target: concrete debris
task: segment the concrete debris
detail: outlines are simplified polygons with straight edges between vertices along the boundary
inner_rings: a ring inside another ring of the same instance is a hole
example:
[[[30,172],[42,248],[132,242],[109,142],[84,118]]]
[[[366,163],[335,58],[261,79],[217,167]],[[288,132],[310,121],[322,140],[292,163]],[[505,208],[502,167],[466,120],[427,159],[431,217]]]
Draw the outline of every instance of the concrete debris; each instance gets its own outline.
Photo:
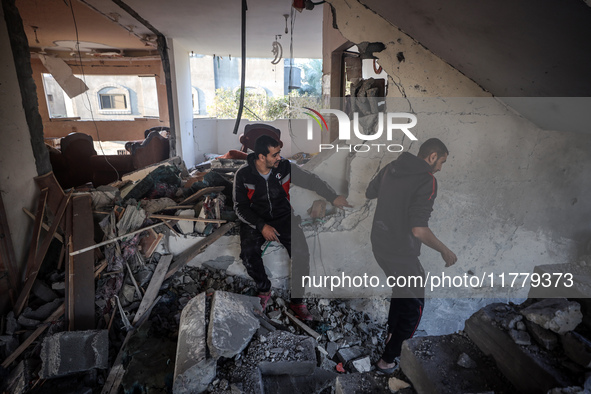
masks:
[[[94,368],[101,369],[106,369],[108,366],[108,330],[90,330],[84,331],[61,332],[44,338],[41,350],[41,356],[42,364],[39,376],[45,379],[62,376],[77,372],[90,370]]]
[[[338,349],[337,356],[338,360],[344,364],[345,364],[352,360],[364,355],[365,351],[365,349],[358,346],[355,347]]]
[[[200,393],[206,390],[208,385],[212,382],[216,374],[216,365],[215,360],[207,358],[206,297],[205,293],[201,293],[190,301],[183,309],[180,320],[179,331],[178,335],[173,390],[174,393]]]
[[[36,280],[32,288],[32,293],[38,298],[47,303],[54,301],[59,296],[53,291],[43,282],[39,280]]]
[[[531,345],[531,340],[530,336],[527,332],[523,331],[519,331],[514,329],[510,329],[512,330],[509,330],[509,334],[516,344],[520,345],[527,346]]]
[[[591,368],[591,341],[580,334],[576,332],[569,332],[561,337],[562,346],[566,354],[569,358],[585,368]]]
[[[63,303],[63,299],[57,298],[52,301],[45,304],[33,311],[29,308],[27,308],[22,312],[21,316],[24,316],[25,318],[32,319],[39,321],[42,321],[46,319]]]
[[[475,361],[470,358],[470,356],[465,353],[461,353],[459,357],[457,363],[460,366],[467,369],[472,369],[477,367],[477,365]]]
[[[530,321],[561,335],[576,328],[582,321],[583,316],[580,309],[580,304],[574,301],[569,301],[565,299],[544,299],[522,310],[521,313]]]
[[[535,341],[539,344],[545,349],[550,351],[556,348],[558,344],[558,336],[550,330],[545,329],[537,324],[526,320],[525,323],[527,331],[529,332]]]
[[[248,344],[253,335],[257,330],[260,324],[258,319],[254,315],[255,312],[261,313],[262,311],[259,298],[253,297],[221,291],[216,291],[212,301],[208,338],[208,346],[213,358],[225,357],[230,358],[241,352]]]
[[[371,371],[371,362],[369,356],[367,356],[362,358],[355,360],[352,361],[352,367],[358,372],[362,373]]]

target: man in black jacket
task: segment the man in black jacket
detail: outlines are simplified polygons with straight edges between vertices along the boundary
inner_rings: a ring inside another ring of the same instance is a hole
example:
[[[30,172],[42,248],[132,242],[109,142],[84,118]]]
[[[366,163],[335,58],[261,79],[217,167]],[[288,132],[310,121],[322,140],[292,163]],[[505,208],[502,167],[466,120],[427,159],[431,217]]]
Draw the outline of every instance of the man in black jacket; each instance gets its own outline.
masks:
[[[235,212],[242,222],[240,229],[241,251],[240,256],[249,274],[256,283],[264,310],[270,297],[271,283],[266,274],[262,259],[262,246],[267,242],[275,241],[283,244],[292,259],[292,296],[290,307],[301,320],[312,320],[303,299],[302,275],[309,275],[309,253],[304,233],[299,225],[299,217],[294,216],[290,201],[289,189],[292,179],[298,186],[314,191],[338,208],[350,206],[344,196],[338,196],[332,188],[319,178],[280,157],[280,142],[271,137],[264,135],[256,140],[254,153],[248,155],[246,164],[235,173],[233,196]]]
[[[366,197],[370,199],[377,198],[377,205],[374,217],[371,236],[372,248],[376,260],[387,276],[398,277],[419,277],[425,278],[424,271],[418,258],[423,243],[440,253],[447,267],[453,265],[457,260],[456,255],[434,235],[427,225],[437,193],[437,182],[433,174],[440,171],[449,153],[444,143],[435,137],[422,143],[417,156],[404,152],[397,159],[383,168],[370,183],[366,191]],[[388,318],[388,336],[384,353],[376,366],[377,370],[388,374],[393,372],[397,366],[394,359],[400,355],[402,342],[412,337],[421,319],[424,303],[424,287],[409,285],[403,288],[394,287]]]

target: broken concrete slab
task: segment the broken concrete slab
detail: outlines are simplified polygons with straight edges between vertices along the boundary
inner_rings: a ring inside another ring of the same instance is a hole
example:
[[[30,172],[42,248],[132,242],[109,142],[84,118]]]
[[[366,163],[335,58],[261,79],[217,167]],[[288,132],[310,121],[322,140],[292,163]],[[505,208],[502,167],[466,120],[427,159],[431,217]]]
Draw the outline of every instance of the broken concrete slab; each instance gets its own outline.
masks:
[[[367,372],[371,371],[372,366],[371,365],[370,356],[365,356],[367,357],[360,358],[352,361],[351,363],[354,370],[360,373]]]
[[[550,330],[545,329],[539,325],[528,320],[525,320],[526,329],[537,343],[547,350],[551,350],[555,349],[558,344],[558,336]]]
[[[365,349],[358,346],[347,348],[342,348],[338,350],[337,355],[338,360],[344,364],[350,361],[365,355]]]
[[[583,316],[580,309],[580,304],[574,301],[569,301],[563,298],[556,299],[545,299],[535,303],[522,310],[521,313],[530,321],[561,335],[576,328],[582,321]]]
[[[506,380],[495,366],[493,361],[482,353],[467,337],[457,334],[441,336],[416,337],[403,342],[400,364],[402,370],[411,382],[417,393],[478,393],[490,391],[499,392],[510,392],[514,391],[510,383]],[[467,355],[475,364],[474,368],[466,368],[456,363],[462,354]]]
[[[39,376],[45,379],[66,375],[77,372],[86,371],[94,368],[101,369],[106,369],[108,366],[108,330],[89,330],[81,331],[61,332],[44,338],[41,350],[41,354],[42,364]]]
[[[569,332],[561,337],[562,346],[566,355],[578,364],[586,368],[591,368],[591,341],[576,332]]]
[[[565,387],[571,385],[571,379],[564,367],[553,361],[555,357],[540,349],[535,351],[529,347],[517,345],[506,331],[499,324],[496,308],[505,304],[490,304],[473,315],[465,322],[465,332],[484,354],[492,356],[503,375],[521,392],[526,393],[545,392],[555,387]],[[535,379],[523,379],[524,376],[535,376]]]
[[[189,301],[182,311],[179,326],[173,388],[173,393],[189,393],[193,392],[198,393],[205,391],[207,387],[215,377],[216,373],[216,365],[215,361],[207,360],[207,339],[206,316],[206,293],[201,293]]]
[[[221,291],[216,291],[212,299],[211,310],[208,332],[208,347],[213,358],[225,357],[230,358],[241,352],[248,344],[260,325],[259,321],[255,316],[253,311],[262,312],[259,298]]]

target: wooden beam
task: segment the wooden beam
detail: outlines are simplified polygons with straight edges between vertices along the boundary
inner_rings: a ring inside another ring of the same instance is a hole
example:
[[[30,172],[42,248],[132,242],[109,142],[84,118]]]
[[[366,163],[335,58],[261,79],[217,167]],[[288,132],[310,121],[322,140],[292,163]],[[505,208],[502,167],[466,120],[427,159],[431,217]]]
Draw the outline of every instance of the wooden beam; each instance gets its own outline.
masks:
[[[24,208],[22,208],[25,214],[32,219],[35,220],[35,215],[32,213],[27,209],[23,207]],[[54,236],[57,240],[63,243],[64,243],[64,239],[63,238],[59,233],[55,233]],[[42,223],[42,228],[47,231],[49,230],[50,226],[45,222]]]
[[[90,330],[95,328],[95,302],[94,259],[94,253],[91,251],[74,256],[70,255],[72,262],[70,266],[71,269],[66,276],[72,279],[68,284],[68,291],[72,290],[71,294],[73,298],[69,300],[73,307],[66,309],[74,313],[68,316],[68,321],[71,331],[76,330]],[[72,201],[72,250],[88,247],[94,245],[94,230],[92,210],[92,201],[91,196],[87,194],[74,197]]]
[[[15,304],[14,312],[15,316],[19,316],[27,300],[42,263],[44,259],[54,234],[58,227],[69,203],[72,192],[71,191],[68,195],[64,196],[55,216],[50,229],[43,241],[35,256],[34,264],[29,276],[25,280],[25,284]]]
[[[12,362],[16,360],[23,351],[42,334],[49,325],[52,322],[56,320],[63,315],[65,309],[65,305],[61,303],[61,306],[49,317],[14,351],[10,356],[6,358],[2,364],[2,368],[7,368]]]
[[[214,187],[208,187],[200,190],[185,199],[179,203],[179,205],[183,205],[191,203],[195,201],[200,197],[208,193],[219,192],[223,191],[225,187],[223,186],[216,186]]]
[[[39,245],[39,240],[41,229],[41,224],[43,221],[48,194],[48,189],[44,187],[41,191],[38,203],[33,230],[32,240],[29,246],[29,253],[26,268],[25,266],[26,272],[25,277],[28,277],[34,265],[35,258],[37,253],[37,249]]]
[[[297,318],[286,311],[285,313],[289,320],[290,320],[305,332],[309,335],[316,340],[318,340],[321,336],[321,334],[315,331],[302,322]]]
[[[15,295],[18,292],[20,283],[18,279],[19,275],[19,272],[14,250],[14,246],[12,242],[9,226],[2,198],[2,194],[0,192],[0,261],[8,273],[8,278],[10,286]]]
[[[220,238],[226,233],[237,225],[239,222],[229,222],[220,227],[211,234],[202,240],[198,242],[191,248],[177,256],[165,277],[167,279],[174,274],[181,268],[198,255],[204,251],[207,247]]]
[[[70,256],[72,256],[87,252],[88,251],[117,241],[144,231],[161,225],[167,222],[162,222],[149,226],[145,227],[121,236],[116,237],[111,239],[80,250],[75,251],[70,253]]]
[[[169,254],[170,255],[163,255],[160,259],[151,279],[145,294],[136,313],[132,323],[134,326],[139,321],[142,316],[150,307],[156,298],[163,282],[166,274],[172,261],[173,255]]]
[[[153,219],[170,220],[181,220],[197,222],[212,223],[222,224],[227,222],[226,220],[216,219],[207,219],[191,217],[177,216],[159,215],[153,214],[148,217]]]

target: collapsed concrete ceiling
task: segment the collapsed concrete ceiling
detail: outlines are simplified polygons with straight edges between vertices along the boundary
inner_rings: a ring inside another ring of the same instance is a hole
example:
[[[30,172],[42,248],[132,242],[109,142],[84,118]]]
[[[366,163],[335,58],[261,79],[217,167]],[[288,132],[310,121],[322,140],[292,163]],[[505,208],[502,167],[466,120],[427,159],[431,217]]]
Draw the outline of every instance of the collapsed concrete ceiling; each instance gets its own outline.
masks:
[[[589,70],[591,59],[591,8],[584,1],[528,0],[515,1],[477,2],[466,0],[452,0],[443,2],[434,0],[360,0],[364,5],[380,15],[497,97],[591,97],[591,74]]]

